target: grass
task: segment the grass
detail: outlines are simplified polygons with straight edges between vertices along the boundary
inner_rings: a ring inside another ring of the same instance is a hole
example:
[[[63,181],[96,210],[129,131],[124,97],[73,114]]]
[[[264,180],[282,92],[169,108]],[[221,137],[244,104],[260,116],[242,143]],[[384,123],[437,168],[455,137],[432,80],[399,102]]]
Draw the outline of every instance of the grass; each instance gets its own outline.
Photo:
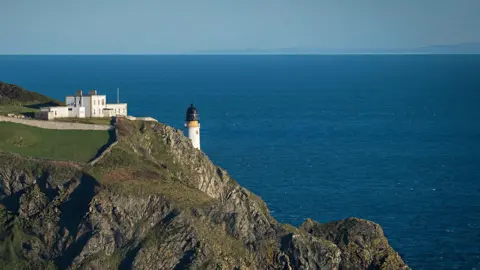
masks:
[[[26,107],[21,105],[0,105],[0,115],[4,115],[5,116],[10,113],[19,114],[26,114],[32,116],[34,112],[39,111],[38,109]]]
[[[184,184],[175,181],[158,179],[153,180],[149,179],[140,179],[134,179],[116,183],[110,180],[109,182],[103,181],[100,182],[110,189],[113,193],[118,194],[141,196],[145,197],[153,195],[162,195],[169,200],[176,203],[176,206],[185,209],[206,207],[216,202],[214,200],[204,193],[198,190],[189,187]]]
[[[82,123],[89,124],[93,124],[110,125],[111,123],[111,119],[110,117],[98,118],[76,118],[72,117],[70,118],[56,118],[55,121],[64,122]]]
[[[11,152],[27,156],[42,158],[83,162],[87,162],[96,156],[98,152],[109,140],[109,135],[108,131],[72,130],[55,130],[38,128],[15,123],[4,122],[0,122],[0,150]]]

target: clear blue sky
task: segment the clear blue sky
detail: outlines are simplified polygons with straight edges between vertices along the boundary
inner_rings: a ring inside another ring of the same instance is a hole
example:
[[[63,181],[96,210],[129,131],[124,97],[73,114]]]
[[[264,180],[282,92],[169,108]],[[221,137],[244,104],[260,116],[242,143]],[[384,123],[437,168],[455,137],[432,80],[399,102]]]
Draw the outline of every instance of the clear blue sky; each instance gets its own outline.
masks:
[[[184,1],[178,0],[164,1],[158,0],[0,0],[0,54],[21,53],[37,54],[50,53],[137,53],[150,54],[187,53],[201,51],[226,51],[252,49],[266,50],[284,48],[312,48],[342,50],[369,49],[394,49],[413,48],[434,45],[480,42],[480,0],[333,0],[329,1],[317,0],[225,0],[221,1],[207,0]]]

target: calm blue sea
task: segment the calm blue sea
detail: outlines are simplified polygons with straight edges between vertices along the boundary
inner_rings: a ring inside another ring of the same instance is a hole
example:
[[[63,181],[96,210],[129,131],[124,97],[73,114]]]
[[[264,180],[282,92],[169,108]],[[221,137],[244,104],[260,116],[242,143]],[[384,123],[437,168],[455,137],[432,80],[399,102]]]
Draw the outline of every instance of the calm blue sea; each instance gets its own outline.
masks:
[[[199,110],[202,122],[202,148],[214,162],[224,167],[243,185],[261,196],[268,204],[274,217],[283,222],[299,225],[307,216],[324,223],[352,216],[373,220],[382,226],[391,244],[414,269],[480,269],[480,56],[383,56],[0,56],[0,79],[61,99],[79,89],[97,89],[113,103],[119,86],[121,102],[128,102],[130,114],[137,116],[152,116],[169,125],[182,128],[186,109],[193,102]]]

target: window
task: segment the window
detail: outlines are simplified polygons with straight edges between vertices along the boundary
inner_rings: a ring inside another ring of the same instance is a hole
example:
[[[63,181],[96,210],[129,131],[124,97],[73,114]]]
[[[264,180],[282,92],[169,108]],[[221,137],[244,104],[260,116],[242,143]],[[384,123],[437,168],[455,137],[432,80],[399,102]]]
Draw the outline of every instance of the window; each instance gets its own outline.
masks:
[[[126,109],[124,107],[123,112],[124,114],[126,110]]]
[[[72,108],[68,108],[68,111],[72,111]]]
[[[102,100],[102,105],[106,104],[105,103],[105,100],[103,98]]]
[[[93,112],[94,116],[96,114],[95,110],[94,108]]]

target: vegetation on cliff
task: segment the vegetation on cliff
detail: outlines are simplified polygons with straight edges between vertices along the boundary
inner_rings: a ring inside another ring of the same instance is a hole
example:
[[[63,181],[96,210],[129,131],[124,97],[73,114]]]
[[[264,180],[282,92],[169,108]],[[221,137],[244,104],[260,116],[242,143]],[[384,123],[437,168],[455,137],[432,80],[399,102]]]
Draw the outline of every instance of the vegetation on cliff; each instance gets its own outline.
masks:
[[[55,106],[62,105],[62,103],[49,97],[43,95],[38,93],[26,90],[16,85],[12,84],[5,83],[0,81],[0,105],[27,105],[46,104],[50,104],[51,106]]]
[[[15,265],[17,269],[32,267],[66,269],[302,269],[399,269],[408,268],[397,253],[390,247],[379,226],[375,223],[359,219],[352,219],[324,224],[308,221],[299,228],[277,222],[270,214],[266,205],[259,197],[240,186],[222,169],[214,165],[204,153],[193,148],[190,141],[179,131],[160,123],[122,120],[116,122],[118,142],[97,164],[81,166],[70,162],[46,161],[0,152],[0,202],[3,207],[1,227],[0,249],[6,252],[0,258],[0,265]]]
[[[299,228],[286,224],[280,224],[271,216],[266,205],[259,197],[240,186],[221,168],[214,165],[203,152],[193,148],[191,143],[180,131],[156,122],[130,121],[121,119],[115,123],[115,134],[110,134],[110,144],[115,137],[116,142],[96,163],[84,163],[104,148],[108,134],[97,131],[67,131],[47,130],[10,123],[0,123],[0,239],[0,268],[15,269],[408,269],[401,258],[389,245],[379,225],[372,222],[354,218],[323,224],[308,220]],[[2,92],[4,103],[11,108],[29,108],[27,104],[51,102],[41,96],[27,94],[10,85]]]
[[[38,93],[26,90],[16,85],[12,84],[5,83],[0,81],[0,115],[6,115],[10,113],[19,114],[23,114],[27,116],[33,117],[33,113],[43,106],[54,106],[63,105],[63,103]]]

